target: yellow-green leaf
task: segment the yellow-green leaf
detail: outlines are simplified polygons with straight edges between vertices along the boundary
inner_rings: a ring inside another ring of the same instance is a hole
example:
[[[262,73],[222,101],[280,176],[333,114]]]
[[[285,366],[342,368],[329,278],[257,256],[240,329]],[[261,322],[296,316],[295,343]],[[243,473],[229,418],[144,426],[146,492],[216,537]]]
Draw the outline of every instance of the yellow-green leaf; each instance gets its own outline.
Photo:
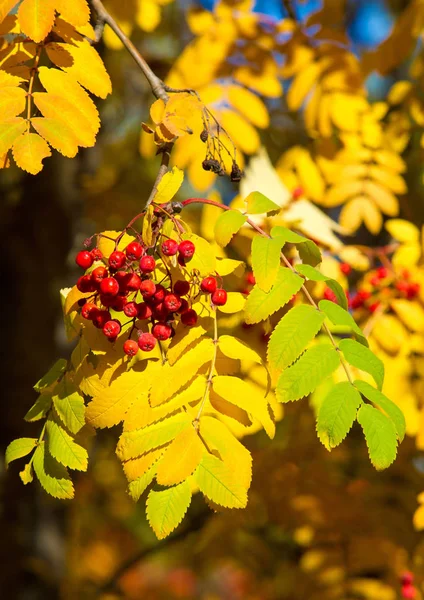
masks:
[[[158,466],[156,477],[158,483],[167,486],[179,483],[188,478],[196,469],[202,457],[205,448],[192,424],[189,424],[171,443],[168,447]]]
[[[18,438],[20,439],[13,440],[7,447],[5,455],[5,463],[6,469],[12,460],[13,461],[28,455],[37,445],[37,438]]]
[[[160,182],[157,188],[157,191],[154,197],[154,203],[159,204],[163,204],[169,202],[176,194],[180,188],[183,182],[184,178],[184,172],[178,168],[179,167],[174,166],[171,171],[167,172],[163,177]]]
[[[181,522],[186,513],[191,501],[191,489],[188,480],[178,485],[163,491],[159,491],[151,490],[147,499],[146,506],[146,510],[147,518],[158,539],[162,539],[168,536]]]
[[[237,233],[247,220],[247,216],[236,210],[228,210],[221,214],[216,221],[214,229],[214,233],[216,241],[220,246],[224,247],[229,244],[234,234]]]

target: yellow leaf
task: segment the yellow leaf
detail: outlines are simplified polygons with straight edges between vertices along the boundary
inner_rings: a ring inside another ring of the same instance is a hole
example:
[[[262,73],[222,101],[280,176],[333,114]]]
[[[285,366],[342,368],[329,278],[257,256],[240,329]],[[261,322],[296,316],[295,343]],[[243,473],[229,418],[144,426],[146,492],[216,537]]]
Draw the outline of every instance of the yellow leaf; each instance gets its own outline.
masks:
[[[385,228],[393,238],[401,242],[418,242],[420,235],[419,229],[412,223],[408,221],[401,219],[389,219],[385,224]]]
[[[381,184],[366,180],[363,183],[363,193],[371,197],[381,211],[390,216],[396,216],[399,211],[399,204],[395,195],[388,189]]]
[[[322,96],[320,105],[317,116],[318,120],[318,130],[324,138],[332,136],[333,130],[331,119],[331,103],[332,101],[331,94],[326,94]]]
[[[62,121],[55,119],[50,119],[38,117],[31,119],[31,123],[35,130],[55,149],[66,157],[73,158],[78,152],[78,141],[70,127]]]
[[[219,259],[218,257],[216,265],[216,272],[222,277],[223,277],[232,273],[237,277],[241,277],[245,270],[245,263],[242,261],[226,258]]]
[[[85,25],[89,22],[90,12],[88,5],[87,0],[55,0],[55,7],[63,19],[77,28]]]
[[[174,136],[180,136],[193,132],[192,130],[196,125],[201,123],[200,103],[196,96],[189,93],[184,92],[173,94],[166,104],[162,122],[166,129]]]
[[[184,327],[178,327],[174,336],[172,339],[167,351],[167,358],[170,365],[174,364],[187,348],[206,333],[206,329],[202,323],[198,323],[196,326],[188,328]]]
[[[187,428],[177,435],[168,447],[165,454],[161,460],[158,467],[156,477],[158,483],[167,486],[177,484],[188,478],[194,471],[197,467],[205,450],[205,448],[192,424],[189,424]]]
[[[112,230],[110,231],[104,231],[99,234],[98,241],[98,247],[101,252],[105,258],[108,258],[115,249],[116,243],[115,241],[121,233],[117,231]],[[116,249],[123,251],[127,245],[135,239],[134,236],[130,236],[126,232],[122,237]]]
[[[343,182],[332,187],[321,199],[321,204],[326,207],[332,207],[337,206],[345,202],[349,199],[362,193],[363,187],[363,182],[360,180]]]
[[[417,302],[404,299],[391,300],[391,307],[408,329],[414,332],[420,333],[424,333],[424,308]]]
[[[49,147],[45,140],[38,135],[33,133],[26,132],[16,140],[13,146],[13,157],[18,167],[34,175],[41,171],[43,167],[42,160],[47,157],[51,156],[51,152]]]
[[[246,302],[246,296],[238,292],[227,292],[227,301],[225,305],[217,307],[219,311],[226,314],[230,314],[239,312],[243,310]]]
[[[372,337],[375,338],[384,350],[390,353],[397,353],[407,341],[409,336],[408,332],[396,316],[384,314],[379,317],[372,330]]]
[[[25,110],[26,102],[26,94],[25,90],[19,87],[0,87],[0,113],[3,121],[13,118],[20,114]]]
[[[10,148],[11,148],[18,137],[23,134],[27,127],[27,123],[24,119],[20,117],[9,119],[3,122],[0,122],[0,156],[6,154]]]
[[[406,243],[401,245],[395,252],[392,259],[393,265],[397,267],[400,266],[409,267],[417,264],[419,260],[421,255],[421,251],[420,244],[412,242],[410,243]]]
[[[266,106],[259,97],[248,90],[239,86],[233,85],[229,85],[227,88],[228,99],[231,105],[244,117],[257,127],[261,128],[265,128],[269,126],[269,115]]]
[[[320,201],[324,193],[325,187],[325,183],[321,174],[317,166],[311,157],[308,151],[304,150],[299,154],[296,166],[300,181],[306,195],[312,199],[318,201]]]
[[[145,245],[149,248],[152,244],[153,236],[152,225],[154,213],[154,208],[152,204],[148,208],[143,218],[142,231],[142,239]]]
[[[383,221],[380,212],[373,202],[368,198],[364,196],[359,196],[346,203],[340,214],[339,221],[341,226],[351,233],[355,232],[363,222],[372,234],[377,234],[381,229]]]
[[[386,167],[397,173],[401,173],[406,171],[406,165],[402,158],[395,152],[381,149],[374,152],[374,158],[381,166]]]
[[[253,154],[260,148],[260,138],[255,128],[240,115],[233,111],[227,109],[221,110],[220,120],[223,127],[230,137],[241,151],[247,154]]]
[[[383,135],[382,130],[381,124],[372,117],[365,115],[362,118],[361,124],[362,132],[361,130],[362,136],[363,144],[371,148],[377,148],[381,147]]]
[[[155,464],[164,453],[165,449],[161,448],[152,451],[140,457],[128,460],[123,463],[124,472],[129,482],[133,481],[145,474],[150,468],[154,464]]]
[[[332,93],[331,112],[331,117],[335,125],[340,129],[347,131],[357,131],[359,127],[359,121],[361,113],[367,110],[369,106],[367,101],[363,96],[340,93]]]
[[[243,341],[235,337],[227,335],[221,335],[219,338],[219,348],[223,354],[232,359],[243,360],[254,362],[261,364],[262,362],[260,355]]]
[[[397,81],[390,90],[388,94],[387,99],[390,104],[395,105],[403,103],[406,97],[412,89],[412,82],[408,81]]]
[[[0,0],[0,23],[2,23],[10,11],[15,7],[18,2],[18,0]]]
[[[162,122],[164,116],[165,110],[165,103],[162,99],[158,99],[151,105],[150,110],[150,116],[152,120],[155,124],[158,124]]]
[[[85,118],[84,123],[89,122],[91,130],[97,133],[100,126],[100,121],[98,112],[96,106],[87,93],[74,79],[64,72],[57,69],[52,69],[45,67],[39,67],[39,79],[46,91],[55,96],[60,96],[73,103],[84,116]]]
[[[102,60],[96,50],[90,44],[87,40],[75,41],[72,44],[60,44],[69,55],[72,60],[71,66],[62,67],[65,72],[73,76],[82,86],[95,95],[104,99],[112,90],[111,81]]]
[[[183,182],[184,176],[184,172],[177,167],[174,166],[171,171],[169,171],[164,175],[159,184],[153,201],[157,204],[164,204],[170,201],[176,194],[180,188]]]
[[[297,74],[290,86],[287,96],[287,102],[289,109],[294,111],[300,109],[307,96],[317,83],[321,72],[324,66],[322,62],[311,62]]]
[[[55,12],[55,4],[54,0],[23,0],[18,11],[18,20],[22,30],[29,38],[38,43],[44,40],[53,27]]]
[[[420,531],[424,529],[424,505],[421,505],[415,512],[413,518],[413,524],[415,529],[419,531]]]
[[[158,5],[155,1],[151,0],[144,0],[138,3],[137,8],[136,17],[136,21],[139,27],[144,31],[150,32],[154,30],[160,22],[160,9]]]
[[[405,182],[402,176],[398,174],[379,166],[375,165],[371,165],[369,168],[369,173],[370,177],[374,179],[396,194],[405,194],[407,191],[407,187]]]
[[[47,93],[33,93],[33,99],[35,104],[45,118],[63,122],[64,127],[70,127],[74,136],[77,141],[79,146],[86,147],[90,147],[94,145],[98,128],[96,123],[92,124],[79,109],[78,106],[70,102],[66,98]]]

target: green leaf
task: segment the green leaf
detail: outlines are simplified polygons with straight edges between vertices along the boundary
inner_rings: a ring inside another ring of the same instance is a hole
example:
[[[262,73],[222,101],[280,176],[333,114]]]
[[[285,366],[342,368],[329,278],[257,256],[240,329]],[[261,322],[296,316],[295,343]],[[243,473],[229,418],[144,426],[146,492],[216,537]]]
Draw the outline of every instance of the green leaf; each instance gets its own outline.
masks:
[[[67,362],[65,359],[59,359],[50,369],[34,386],[34,390],[40,393],[45,389],[56,382],[59,378],[66,370]]]
[[[53,404],[59,416],[66,428],[75,434],[85,425],[85,407],[83,398],[78,392],[76,387],[64,378],[57,387],[56,387],[52,396]]]
[[[157,469],[157,464],[155,463],[151,468],[147,470],[144,474],[133,481],[129,485],[129,493],[133,500],[137,502],[141,496],[154,479]]]
[[[297,249],[302,262],[310,265],[314,267],[322,262],[322,256],[320,251],[317,245],[311,240],[307,240],[303,243],[297,245]]]
[[[247,212],[250,214],[261,214],[276,211],[280,211],[281,207],[279,206],[263,194],[257,191],[251,193],[246,197],[245,201],[247,205]]]
[[[371,462],[378,471],[386,468],[392,464],[396,457],[397,451],[397,438],[395,426],[392,421],[377,409],[364,403],[358,412],[357,419],[363,430],[368,448]]]
[[[230,508],[244,508],[247,504],[247,490],[239,483],[235,479],[231,470],[220,460],[216,457],[210,454],[205,454],[194,475],[194,477],[202,493],[213,502],[222,506]]]
[[[37,445],[37,438],[20,438],[12,441],[7,447],[5,455],[5,463],[6,469],[12,460],[13,461],[28,455]]]
[[[296,244],[307,242],[307,238],[294,232],[287,228],[282,226],[276,226],[271,229],[270,234],[272,238],[276,239],[280,239],[282,242]]]
[[[288,311],[282,318],[274,330],[270,338],[268,345],[267,354],[268,360],[274,369],[281,371],[287,367],[295,361],[305,349],[310,341],[316,336],[324,321],[325,315],[313,307],[308,305],[297,305]]]
[[[285,305],[300,289],[303,284],[303,279],[294,273],[289,268],[281,267],[280,266],[275,283],[269,292],[267,293],[260,289],[256,284],[249,295],[245,305],[245,319],[247,324],[254,324],[264,320]]]
[[[60,463],[64,466],[75,470],[86,471],[88,466],[88,454],[86,449],[77,444],[71,436],[57,423],[50,419],[46,422],[47,442],[47,448],[51,455]]]
[[[158,539],[163,539],[169,535],[181,522],[186,513],[191,501],[191,490],[189,482],[187,480],[182,483],[162,491],[151,490],[147,498],[146,509],[147,518]]]
[[[403,413],[398,406],[381,392],[366,382],[361,380],[357,380],[353,383],[363,396],[383,410],[390,419],[391,419],[395,426],[399,440],[401,441],[404,439],[406,428],[405,418]]]
[[[281,402],[285,402],[297,400],[313,392],[317,386],[339,366],[340,362],[340,358],[337,351],[333,346],[325,344],[319,344],[308,349],[304,353],[295,364],[283,371],[278,381],[276,389],[277,399]]]
[[[239,210],[228,210],[221,214],[216,221],[214,231],[216,241],[220,246],[225,247],[231,240],[234,234],[236,234],[247,220],[247,216],[242,214]]]
[[[361,370],[370,374],[374,379],[379,390],[382,389],[384,378],[384,364],[369,348],[365,347],[354,340],[348,339],[344,339],[339,342],[339,346],[342,351],[345,358],[349,364]]]
[[[41,442],[37,447],[34,454],[33,463],[35,473],[41,485],[47,493],[56,498],[63,499],[72,499],[74,496],[74,489],[73,484],[65,467],[59,464],[45,449],[45,442]]]
[[[282,248],[282,244],[281,240],[268,238],[257,235],[252,242],[252,265],[253,271],[257,284],[262,291],[268,292],[274,284],[277,277],[280,264],[280,253]]]
[[[355,388],[350,382],[341,382],[334,385],[329,394],[324,398],[319,411],[317,421],[317,429],[318,437],[328,451],[339,445],[344,439],[351,428],[356,417],[357,411],[362,402],[361,396]]]
[[[173,440],[187,425],[190,421],[189,417],[187,413],[177,413],[177,414],[145,428],[122,433],[117,446],[116,453],[121,460],[128,460],[165,444]]]
[[[336,297],[338,303],[346,310],[348,309],[348,305],[346,295],[341,285],[335,280],[331,278],[327,277],[313,267],[307,264],[300,264],[296,265],[296,269],[300,274],[304,276],[308,279],[316,282],[321,281],[325,281],[327,285],[334,293]]]
[[[33,471],[32,462],[31,462],[27,464],[26,464],[24,468],[19,474],[19,475],[21,479],[25,486],[33,481]]]
[[[50,409],[52,404],[52,398],[51,394],[41,394],[38,398],[34,404],[25,415],[24,419],[29,422],[34,422],[39,420],[45,417],[47,413]]]
[[[334,325],[339,326],[347,327],[352,330],[358,342],[367,347],[368,347],[368,343],[362,331],[358,326],[350,313],[334,302],[324,299],[319,302],[319,307]]]

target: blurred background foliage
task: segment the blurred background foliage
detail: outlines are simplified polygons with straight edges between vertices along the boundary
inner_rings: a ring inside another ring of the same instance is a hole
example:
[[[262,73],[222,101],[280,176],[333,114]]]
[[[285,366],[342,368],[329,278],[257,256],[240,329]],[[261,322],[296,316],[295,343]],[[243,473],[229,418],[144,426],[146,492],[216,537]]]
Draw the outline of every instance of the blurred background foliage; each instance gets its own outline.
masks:
[[[95,444],[89,471],[76,479],[76,499],[68,504],[49,499],[37,486],[23,487],[14,468],[0,473],[2,540],[0,547],[0,590],[8,599],[166,599],[181,598],[209,600],[344,599],[394,600],[402,597],[401,578],[406,571],[414,571],[414,598],[421,599],[424,579],[424,545],[420,530],[424,525],[423,510],[416,512],[424,482],[424,434],[423,401],[424,361],[421,287],[411,299],[412,320],[379,296],[394,280],[370,283],[382,256],[372,251],[397,240],[382,226],[385,218],[399,215],[417,226],[402,239],[408,256],[394,264],[396,278],[407,262],[413,281],[422,281],[420,228],[424,224],[422,70],[421,64],[424,5],[419,0],[300,0],[289,5],[302,27],[291,46],[287,2],[203,2],[155,0],[107,0],[107,6],[157,74],[172,85],[195,87],[235,140],[243,164],[264,144],[286,187],[293,193],[300,186],[307,196],[338,220],[342,203],[325,204],[330,190],[339,183],[328,167],[348,164],[336,153],[347,150],[360,155],[356,130],[343,127],[345,105],[341,99],[341,119],[330,111],[329,136],[320,120],[320,102],[315,117],[301,108],[320,73],[298,97],[289,89],[304,65],[296,53],[303,46],[308,61],[334,60],[347,78],[338,92],[362,98],[376,124],[363,147],[398,153],[406,189],[388,191],[396,196],[395,208],[368,199],[361,218],[343,241],[366,248],[350,279],[339,277],[352,294],[371,289],[382,308],[376,315],[390,320],[367,328],[388,368],[387,392],[405,410],[409,434],[393,467],[381,474],[373,470],[355,429],[341,447],[329,454],[315,437],[313,412],[306,401],[287,407],[271,444],[262,431],[244,439],[254,458],[253,482],[247,510],[215,513],[195,500],[183,524],[167,541],[158,543],[146,522],[142,505],[135,505],[126,493],[126,481],[114,453],[115,431],[101,431]],[[147,200],[159,165],[149,138],[140,134],[141,121],[148,122],[152,93],[130,57],[107,29],[99,48],[113,82],[113,95],[99,104],[103,126],[96,146],[71,160],[55,155],[35,179],[12,167],[0,175],[3,360],[3,409],[0,424],[0,443],[3,450],[14,437],[36,434],[37,425],[24,425],[21,419],[36,397],[31,387],[59,355],[68,356],[71,350],[64,339],[58,290],[76,279],[72,257],[87,236],[96,231],[122,228]],[[178,142],[173,158],[188,174],[182,196],[219,192],[228,204],[236,196],[238,187],[201,170],[205,146],[189,135]],[[260,347],[267,332],[257,326],[243,334]],[[374,313],[369,304],[355,315],[367,326]],[[334,269],[340,258],[329,249],[325,268]],[[203,235],[207,231],[212,214],[203,217]],[[193,211],[190,220],[197,227],[201,216]],[[248,96],[236,95],[241,83]],[[394,87],[402,81],[411,83],[406,88]],[[352,224],[350,213],[343,226]]]

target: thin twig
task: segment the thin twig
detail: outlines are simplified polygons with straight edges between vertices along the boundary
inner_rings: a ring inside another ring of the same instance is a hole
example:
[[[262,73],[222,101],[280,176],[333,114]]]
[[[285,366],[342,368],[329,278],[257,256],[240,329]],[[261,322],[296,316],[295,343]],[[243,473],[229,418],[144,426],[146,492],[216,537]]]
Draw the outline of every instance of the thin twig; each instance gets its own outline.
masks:
[[[102,21],[108,25],[114,32],[131,55],[143,73],[149,84],[155,97],[167,102],[168,96],[165,90],[165,84],[152,70],[143,57],[131,41],[126,35],[112,16],[104,6],[101,0],[91,0],[91,4],[95,10],[100,21]]]
[[[163,149],[162,156],[161,164],[155,181],[152,189],[148,199],[146,203],[146,210],[150,206],[157,192],[159,184],[162,179],[168,170],[170,158],[170,153],[173,147],[173,143],[167,145],[167,147]]]

